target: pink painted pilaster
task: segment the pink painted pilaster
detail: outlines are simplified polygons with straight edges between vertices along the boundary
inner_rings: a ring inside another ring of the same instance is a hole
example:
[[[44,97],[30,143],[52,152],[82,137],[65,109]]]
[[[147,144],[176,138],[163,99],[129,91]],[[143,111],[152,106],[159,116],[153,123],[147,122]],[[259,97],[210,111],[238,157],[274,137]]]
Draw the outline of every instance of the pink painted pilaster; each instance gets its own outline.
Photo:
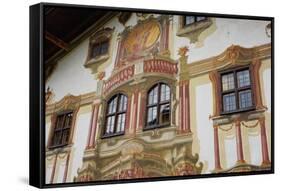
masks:
[[[188,82],[184,81],[186,82],[181,82],[179,88],[180,104],[179,102],[180,114],[180,131],[182,132],[189,133],[191,132],[190,125],[190,112],[189,93],[189,87]]]
[[[57,162],[58,154],[55,154],[55,158],[53,166],[50,180],[50,184],[52,184],[54,182],[54,178],[56,170],[56,166]]]
[[[88,135],[86,148],[87,150],[90,146],[91,136],[92,132],[93,120],[95,107],[96,106],[92,105],[91,120],[90,122]]]
[[[215,162],[215,170],[220,170],[221,168],[220,158],[219,145],[218,130],[218,126],[214,126],[214,146]]]
[[[66,163],[65,168],[63,182],[64,184],[66,182],[68,173],[69,164],[70,156],[70,151],[67,155]]]
[[[146,92],[142,91],[141,90],[140,107],[139,122],[139,126],[138,124],[139,129],[140,129],[144,128],[145,124],[145,120],[146,106]]]
[[[183,130],[183,125],[184,127],[183,122],[183,89],[181,84],[180,82],[179,89],[179,101],[180,99],[179,106],[179,107],[180,112],[179,110],[180,121],[179,119],[180,132],[184,131]]]
[[[259,120],[260,122],[261,134],[261,138],[262,154],[262,160],[263,158],[262,164],[264,165],[269,164],[271,163],[269,157],[268,148],[267,139],[266,132],[265,123],[265,119],[264,117]]]
[[[95,140],[96,142],[95,138],[96,140],[95,136],[96,138],[97,124],[98,118],[99,108],[100,104],[96,104],[94,107],[94,112],[93,121],[91,134],[90,143],[89,147],[92,148],[95,146]]]
[[[132,122],[133,126],[133,130],[135,131],[133,131],[135,134],[138,127],[137,126],[137,121],[139,113],[138,112],[138,104],[139,94],[139,90],[136,90],[134,93],[134,100],[133,105],[134,103],[133,116],[134,116],[133,119],[133,124]]]
[[[130,127],[131,113],[131,109],[132,95],[131,94],[128,98],[127,105],[126,120],[125,131],[126,134],[128,132]]]
[[[236,129],[236,139],[237,155],[237,161],[238,163],[242,163],[246,162],[244,160],[243,150],[243,146],[241,132],[241,125],[239,120],[238,119],[235,123]]]

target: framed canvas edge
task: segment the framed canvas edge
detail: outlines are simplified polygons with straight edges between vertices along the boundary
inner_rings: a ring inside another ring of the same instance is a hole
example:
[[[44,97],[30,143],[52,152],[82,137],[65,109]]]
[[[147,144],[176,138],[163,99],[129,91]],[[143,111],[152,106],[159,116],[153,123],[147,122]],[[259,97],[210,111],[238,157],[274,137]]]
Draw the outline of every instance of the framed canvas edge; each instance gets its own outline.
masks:
[[[275,73],[274,66],[275,59],[274,58],[274,17],[262,16],[242,15],[228,14],[208,13],[164,10],[148,9],[135,8],[115,7],[104,6],[86,5],[51,3],[42,2],[42,3],[31,5],[29,12],[31,13],[32,9],[39,9],[39,17],[35,26],[30,13],[30,31],[29,35],[30,45],[30,90],[29,101],[30,101],[29,132],[29,185],[41,188],[69,187],[78,186],[102,185],[111,184],[136,183],[139,182],[165,181],[172,180],[182,180],[200,178],[214,178],[240,176],[274,174],[275,167],[274,144],[275,135],[274,132],[275,123],[274,118],[275,113],[274,102],[274,77]],[[46,184],[45,181],[45,113],[44,93],[45,95],[44,60],[43,56],[44,48],[44,37],[43,39],[44,26],[43,22],[44,18],[43,10],[45,6],[80,8],[87,8],[103,10],[136,12],[144,12],[164,14],[182,15],[186,14],[199,15],[203,15],[220,18],[229,18],[255,20],[262,20],[271,21],[272,25],[271,36],[271,114],[271,165],[271,169],[264,171],[255,171],[239,173],[239,172],[228,173],[206,174],[183,176],[176,176],[122,180],[95,181],[89,182],[78,182],[64,183]],[[39,33],[36,39],[33,37],[31,30]],[[35,45],[39,46],[38,51],[31,48]],[[36,171],[35,166],[40,168]],[[34,178],[36,174],[40,177]],[[38,119],[35,117],[39,114]],[[37,77],[37,80],[32,80]],[[35,143],[39,145],[37,147]]]

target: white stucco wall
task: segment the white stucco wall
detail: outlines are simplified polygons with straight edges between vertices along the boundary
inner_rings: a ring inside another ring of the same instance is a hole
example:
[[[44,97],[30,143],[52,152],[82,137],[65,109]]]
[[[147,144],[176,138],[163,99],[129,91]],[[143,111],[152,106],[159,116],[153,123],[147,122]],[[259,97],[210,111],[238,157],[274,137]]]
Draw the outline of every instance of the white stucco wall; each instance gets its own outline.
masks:
[[[67,182],[72,182],[75,175],[76,177],[77,175],[77,169],[82,167],[82,160],[85,148],[86,148],[87,140],[89,129],[91,118],[91,106],[89,105],[81,108],[80,109],[77,115],[77,116],[73,141],[74,144],[72,148],[69,166],[69,171],[67,179]]]
[[[214,24],[207,35],[205,31],[199,35],[199,41],[195,43],[190,43],[189,38],[185,37],[178,37],[176,34],[178,30],[179,21],[179,17],[174,17],[173,22],[173,31],[175,44],[172,53],[173,58],[176,59],[178,58],[177,52],[180,47],[187,46],[190,48],[188,63],[191,63],[199,60],[217,55],[223,52],[227,48],[232,45],[239,45],[243,47],[249,48],[271,42],[270,38],[266,36],[265,29],[266,25],[270,22],[266,21],[252,20],[237,19],[233,19],[219,18],[212,19]],[[201,36],[204,36],[204,39],[201,39]]]
[[[208,116],[212,114],[213,107],[212,102],[212,87],[210,83],[202,85],[196,87],[196,110],[197,116],[196,114],[197,128],[196,126],[197,132],[197,136],[199,140],[200,149],[199,150],[199,161],[203,162],[204,164],[204,173],[210,173],[213,169],[214,171],[214,159],[213,155],[214,151],[214,138],[213,127],[211,121],[210,121]]]

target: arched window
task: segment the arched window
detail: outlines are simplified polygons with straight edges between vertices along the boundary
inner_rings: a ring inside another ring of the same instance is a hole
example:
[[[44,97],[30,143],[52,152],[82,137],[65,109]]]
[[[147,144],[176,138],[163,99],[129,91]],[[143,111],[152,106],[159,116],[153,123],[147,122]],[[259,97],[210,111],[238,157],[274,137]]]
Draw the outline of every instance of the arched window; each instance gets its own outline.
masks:
[[[110,99],[107,106],[106,115],[106,121],[105,126],[104,137],[108,136],[117,135],[123,134],[125,129],[126,114],[127,108],[127,98],[125,95],[121,94],[117,94]]]
[[[170,87],[167,85],[163,83],[158,83],[149,90],[148,95],[146,118],[146,126],[145,128],[147,129],[166,126],[170,124],[170,102],[171,96]]]

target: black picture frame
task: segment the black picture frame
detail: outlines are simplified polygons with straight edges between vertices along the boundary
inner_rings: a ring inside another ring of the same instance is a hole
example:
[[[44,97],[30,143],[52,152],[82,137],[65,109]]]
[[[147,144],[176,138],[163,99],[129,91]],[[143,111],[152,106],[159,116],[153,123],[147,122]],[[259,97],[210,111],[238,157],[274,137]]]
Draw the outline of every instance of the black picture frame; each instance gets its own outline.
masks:
[[[31,6],[29,11],[30,15],[30,77],[30,110],[29,147],[29,184],[39,188],[47,188],[92,185],[124,183],[156,181],[171,180],[218,177],[239,176],[265,174],[270,174],[274,173],[275,164],[274,159],[274,102],[274,22],[274,17],[251,16],[247,15],[218,14],[210,13],[189,12],[177,11],[168,11],[149,9],[145,9],[113,7],[109,7],[86,5],[60,4],[52,3],[40,3]],[[271,170],[238,173],[228,173],[208,174],[184,176],[177,176],[138,179],[120,180],[114,180],[72,183],[45,184],[45,102],[44,54],[44,8],[49,6],[54,7],[68,7],[80,9],[86,9],[112,11],[140,12],[143,13],[153,13],[177,15],[201,15],[211,17],[256,20],[262,20],[271,21],[271,62],[271,110],[272,114],[271,119]]]

